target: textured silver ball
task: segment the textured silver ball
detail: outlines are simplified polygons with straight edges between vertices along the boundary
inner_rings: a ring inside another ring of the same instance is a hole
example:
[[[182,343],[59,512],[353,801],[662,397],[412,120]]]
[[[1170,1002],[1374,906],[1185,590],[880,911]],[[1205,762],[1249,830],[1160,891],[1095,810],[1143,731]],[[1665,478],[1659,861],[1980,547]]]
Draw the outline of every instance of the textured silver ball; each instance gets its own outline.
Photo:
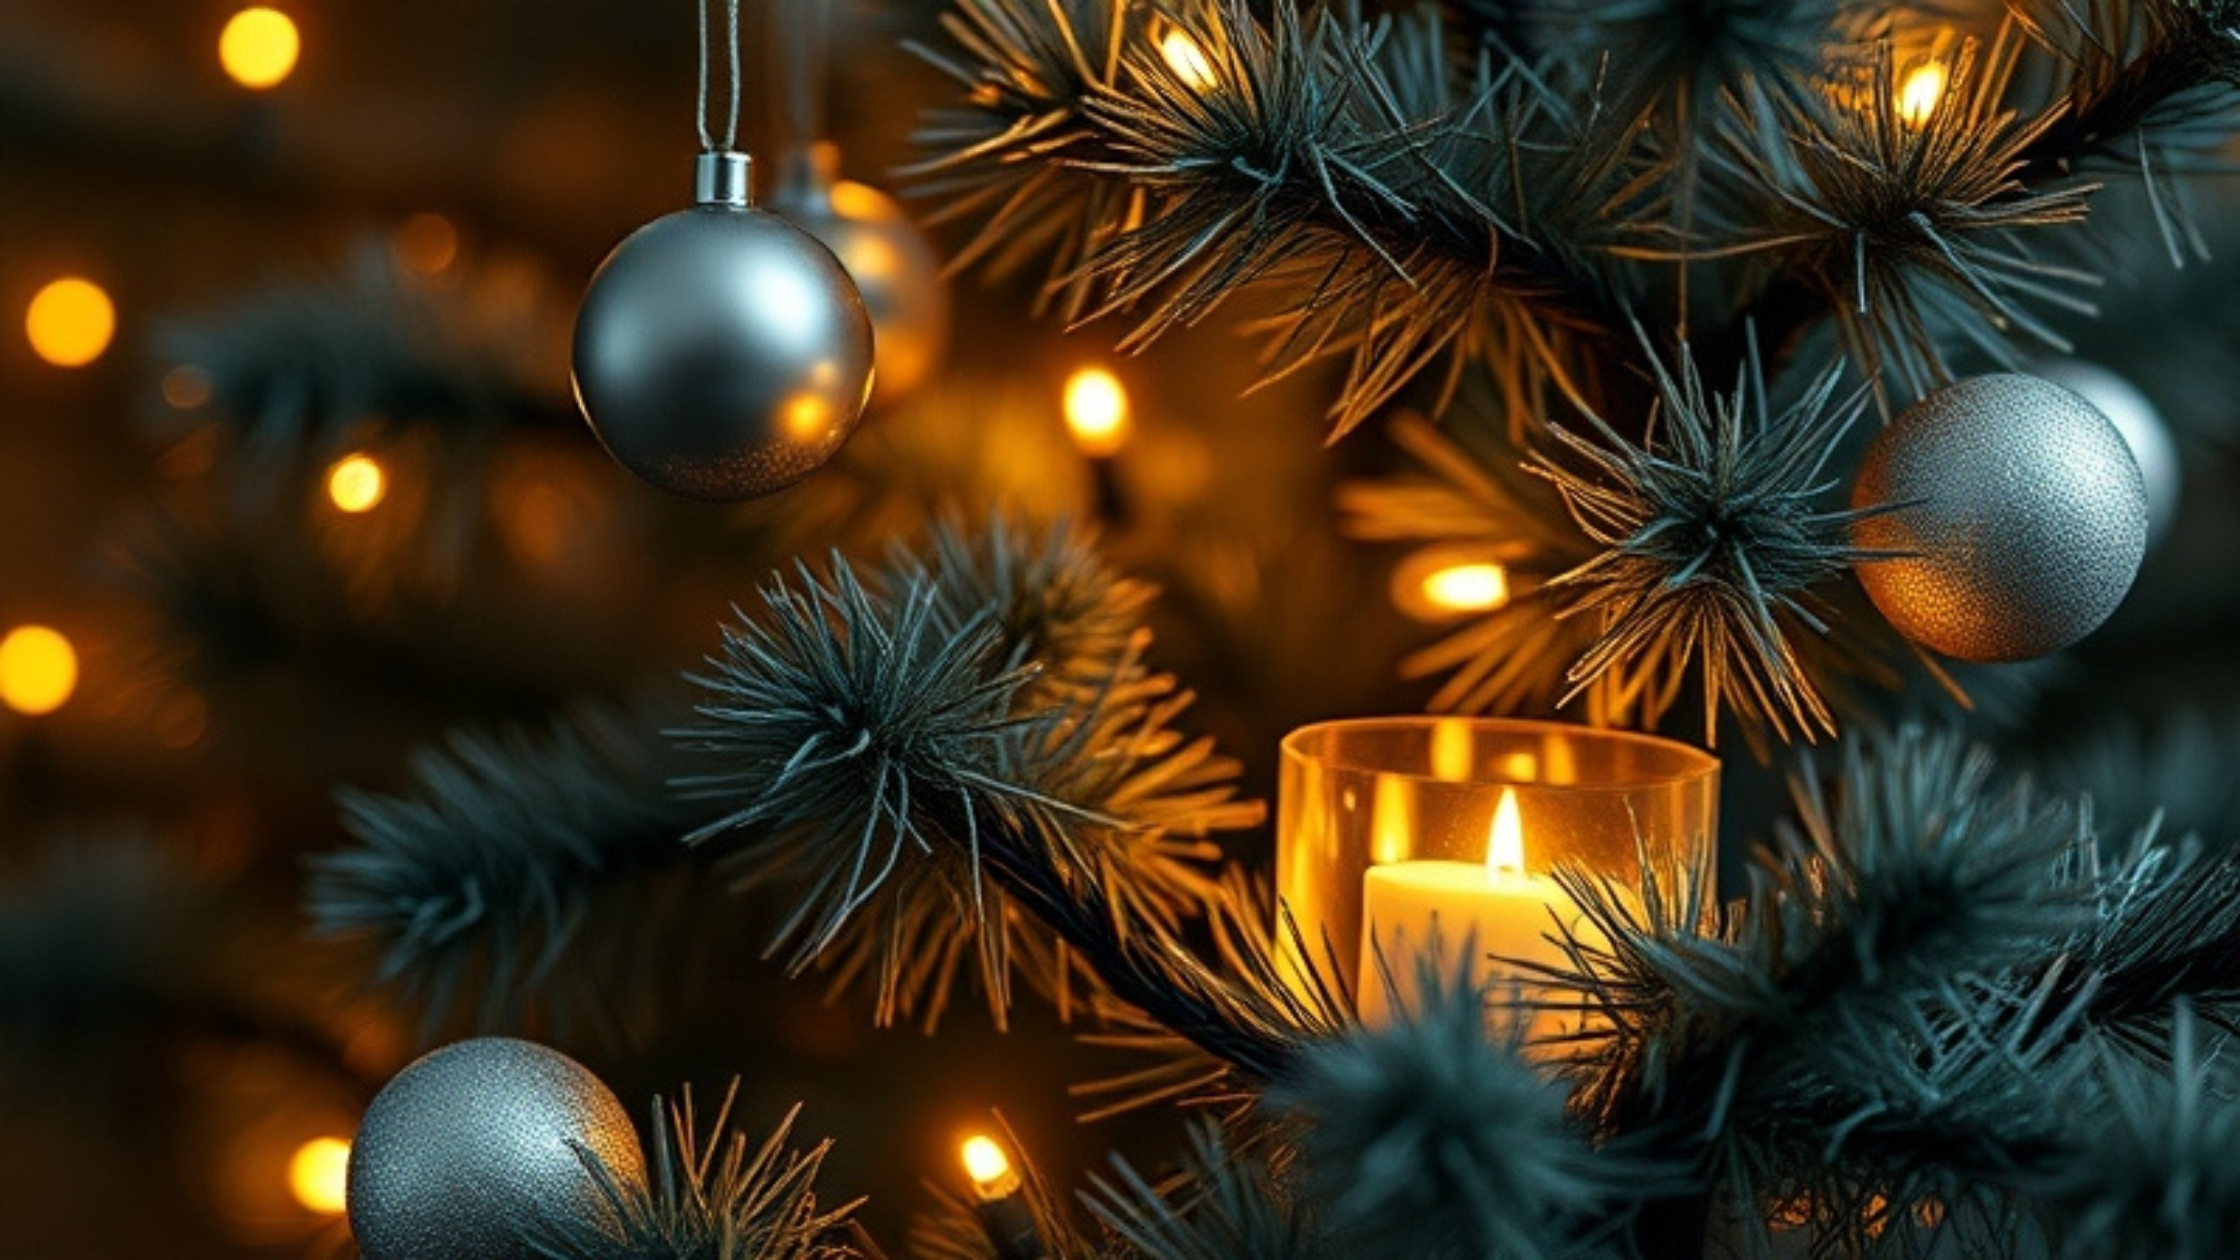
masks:
[[[1879,551],[1908,553],[1901,558],[1863,563],[1857,573],[1879,611],[1906,637],[1948,657],[1984,663],[2038,658],[2072,644],[2100,625],[2127,594],[2145,551],[2148,496],[2138,467],[2116,428],[2078,394],[2031,375],[1993,374],[1963,380],[1929,395],[1897,417],[1872,443],[1854,486],[1853,506],[1900,505],[1897,511],[1868,518],[1854,528],[1858,544]]]
[[[2108,418],[2123,438],[2142,474],[2148,506],[2148,549],[2156,547],[2174,521],[2179,502],[2182,478],[2182,461],[2170,429],[2151,400],[2123,376],[2097,364],[2075,359],[2038,364],[2035,372],[2056,384],[2074,391]]]
[[[576,318],[573,351],[575,392],[586,419],[609,452],[636,475],[665,490],[703,500],[735,500],[773,493],[808,476],[833,456],[850,436],[871,392],[874,346],[869,314],[847,272],[824,245],[778,216],[744,206],[704,204],[656,219],[620,243],[594,275]]]
[[[516,1039],[489,1037],[454,1043],[415,1060],[386,1085],[370,1105],[350,1153],[346,1197],[350,1225],[365,1260],[537,1260],[530,1240],[538,1221],[570,1217],[599,1224],[614,1219],[608,1201],[570,1141],[594,1151],[622,1184],[642,1183],[646,1173],[638,1139],[622,1106],[604,1084],[577,1062],[545,1047]]]

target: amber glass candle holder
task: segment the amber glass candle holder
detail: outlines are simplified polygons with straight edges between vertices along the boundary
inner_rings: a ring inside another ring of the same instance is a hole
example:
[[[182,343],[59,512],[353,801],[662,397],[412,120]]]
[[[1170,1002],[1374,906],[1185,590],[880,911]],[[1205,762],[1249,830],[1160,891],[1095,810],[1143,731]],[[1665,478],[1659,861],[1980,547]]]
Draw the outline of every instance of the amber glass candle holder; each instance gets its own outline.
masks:
[[[1548,875],[1559,867],[1581,867],[1628,889],[1638,885],[1644,858],[1657,869],[1709,880],[1714,874],[1718,760],[1700,750],[1662,738],[1558,723],[1420,716],[1338,721],[1296,729],[1283,741],[1278,818],[1278,889],[1323,974],[1342,979],[1372,1023],[1383,1013],[1382,985],[1362,983],[1373,940],[1390,972],[1401,971],[1395,950],[1420,947],[1428,930],[1456,941],[1468,935],[1482,954],[1555,961],[1561,952],[1544,939],[1577,920],[1577,908]],[[1374,938],[1366,934],[1373,900],[1379,909]]]

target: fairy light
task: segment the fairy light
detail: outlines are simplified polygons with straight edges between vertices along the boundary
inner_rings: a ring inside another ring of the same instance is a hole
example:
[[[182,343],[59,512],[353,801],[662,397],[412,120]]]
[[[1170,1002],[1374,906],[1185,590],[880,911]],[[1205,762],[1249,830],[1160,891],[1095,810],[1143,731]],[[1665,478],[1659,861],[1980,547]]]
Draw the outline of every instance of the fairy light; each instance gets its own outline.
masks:
[[[303,1143],[290,1158],[287,1175],[289,1188],[298,1203],[308,1210],[321,1215],[338,1215],[345,1211],[348,1164],[351,1148],[349,1141],[333,1137],[319,1137]]]
[[[1159,44],[1161,54],[1168,67],[1189,87],[1195,90],[1203,90],[1218,84],[1218,77],[1209,58],[1198,41],[1180,27],[1169,26],[1161,38]]]
[[[26,716],[38,716],[55,711],[69,700],[78,682],[79,666],[76,652],[68,637],[44,625],[28,624],[13,628],[0,642],[0,702]]]
[[[983,1202],[991,1202],[1009,1197],[1018,1191],[1021,1181],[1002,1146],[988,1136],[976,1134],[966,1139],[960,1149],[960,1157],[977,1197]]]
[[[1105,459],[1114,456],[1126,444],[1129,406],[1126,391],[1116,376],[1105,368],[1089,367],[1074,372],[1065,385],[1063,409],[1067,426],[1078,448],[1092,459]]]
[[[116,329],[116,313],[110,297],[99,285],[82,277],[68,276],[53,280],[37,291],[27,309],[24,326],[29,342],[38,357],[53,366],[71,368],[82,367],[98,359],[111,343]]]
[[[361,452],[347,455],[330,466],[326,481],[327,493],[333,505],[345,513],[358,514],[370,511],[382,501],[387,491],[386,474],[380,463],[372,457]]]
[[[226,73],[241,85],[257,91],[273,88],[289,77],[300,53],[300,37],[295,23],[285,14],[269,7],[242,8],[229,19],[219,37],[219,58]]]
[[[1508,600],[1507,574],[1502,565],[1481,562],[1452,565],[1432,571],[1422,579],[1422,591],[1425,598],[1434,608],[1449,612],[1490,611],[1502,607]]]
[[[1899,120],[1912,130],[1924,129],[1935,115],[1948,85],[1949,70],[1942,62],[1931,60],[1918,65],[1905,74],[1898,91],[1896,103]]]

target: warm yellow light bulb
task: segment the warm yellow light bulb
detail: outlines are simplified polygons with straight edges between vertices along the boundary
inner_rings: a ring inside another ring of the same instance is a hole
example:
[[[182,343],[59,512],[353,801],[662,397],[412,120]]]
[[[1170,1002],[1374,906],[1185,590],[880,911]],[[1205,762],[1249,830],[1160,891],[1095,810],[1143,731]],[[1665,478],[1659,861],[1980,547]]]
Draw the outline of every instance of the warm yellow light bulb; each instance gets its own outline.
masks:
[[[76,651],[64,634],[43,625],[22,625],[0,638],[0,703],[30,717],[50,713],[66,703],[75,690],[79,669]]]
[[[1423,592],[1426,600],[1435,608],[1456,612],[1490,611],[1502,607],[1509,599],[1505,569],[1500,564],[1475,562],[1446,566],[1430,573],[1423,579]]]
[[[296,25],[287,15],[268,7],[250,7],[235,13],[222,30],[219,42],[219,58],[228,75],[245,87],[261,90],[276,86],[290,75],[300,53],[300,39]]]
[[[1128,418],[1128,399],[1124,388],[1114,374],[1102,368],[1084,368],[1074,373],[1067,382],[1064,393],[1064,412],[1067,425],[1080,451],[1093,458],[1107,458],[1117,453],[1125,443]]]
[[[960,1152],[962,1162],[978,1196],[984,1201],[1006,1197],[1019,1189],[1020,1180],[1002,1146],[986,1135],[974,1135],[963,1143]]]
[[[289,1187],[297,1201],[308,1210],[324,1215],[338,1215],[345,1211],[348,1162],[351,1148],[349,1141],[332,1137],[319,1137],[306,1142],[296,1150],[289,1163],[288,1174]]]
[[[1929,61],[1915,67],[1904,76],[1897,95],[1897,110],[1900,121],[1915,131],[1925,128],[1936,114],[1947,86],[1949,73],[1943,62]]]
[[[1504,874],[1521,874],[1526,870],[1520,813],[1514,789],[1504,787],[1500,794],[1490,830],[1488,854],[1486,862],[1490,876],[1497,877]]]
[[[1160,51],[1168,67],[1190,88],[1202,90],[1213,86],[1219,81],[1210,60],[1198,42],[1180,27],[1169,27],[1160,40]]]
[[[355,514],[367,512],[379,504],[386,495],[386,475],[379,462],[364,453],[354,453],[339,460],[330,467],[327,478],[327,492],[334,505],[343,512]]]
[[[112,300],[99,285],[74,275],[49,282],[34,295],[25,318],[25,331],[35,353],[44,361],[58,367],[81,367],[94,361],[106,350],[115,333],[116,317]]]

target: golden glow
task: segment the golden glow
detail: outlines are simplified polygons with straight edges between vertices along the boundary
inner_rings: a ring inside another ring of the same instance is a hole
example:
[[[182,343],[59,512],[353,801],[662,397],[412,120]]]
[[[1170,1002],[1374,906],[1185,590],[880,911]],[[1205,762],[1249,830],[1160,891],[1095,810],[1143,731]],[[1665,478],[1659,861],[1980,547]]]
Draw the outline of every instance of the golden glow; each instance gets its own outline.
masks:
[[[207,403],[212,395],[212,380],[202,369],[191,365],[182,365],[167,372],[162,379],[161,392],[166,403],[175,409],[184,411],[198,409]]]
[[[260,90],[276,86],[290,75],[300,52],[300,38],[294,22],[283,13],[267,7],[250,7],[235,13],[222,30],[219,42],[220,61],[228,75],[245,87]]]
[[[396,230],[392,239],[392,247],[399,262],[409,269],[427,275],[439,274],[449,268],[456,258],[459,246],[458,231],[447,218],[437,214],[424,212],[411,215]]]
[[[1405,781],[1396,776],[1379,776],[1375,782],[1372,801],[1370,857],[1373,864],[1386,864],[1405,861],[1413,856],[1413,837],[1415,826],[1413,801]]]
[[[351,1148],[349,1142],[335,1137],[320,1137],[305,1143],[296,1150],[289,1163],[288,1174],[289,1187],[298,1203],[310,1211],[324,1215],[339,1215],[345,1210],[348,1161]]]
[[[1936,113],[1948,83],[1948,68],[1941,62],[1932,60],[1921,64],[1906,73],[1899,88],[1896,100],[1898,117],[1909,129],[1920,130],[1927,126]]]
[[[75,690],[79,669],[76,651],[68,639],[59,632],[43,625],[22,625],[0,638],[0,702],[22,714],[35,716],[53,712],[67,702]]]
[[[840,218],[858,222],[869,222],[893,219],[900,217],[891,198],[876,188],[851,180],[838,180],[833,184],[830,195],[833,211]]]
[[[1067,426],[1080,450],[1090,458],[1110,458],[1125,445],[1128,425],[1128,399],[1124,388],[1114,374],[1102,368],[1085,368],[1075,372],[1067,381],[1064,392],[1064,413]]]
[[[1444,782],[1463,782],[1469,779],[1474,762],[1474,739],[1471,725],[1467,720],[1459,718],[1441,718],[1432,725],[1430,754],[1433,777]]]
[[[1490,830],[1487,863],[1490,878],[1505,874],[1521,874],[1526,871],[1520,814],[1514,788],[1503,787],[1499,798]]]
[[[973,1135],[962,1144],[960,1156],[977,1195],[982,1201],[991,1201],[1009,1196],[1019,1190],[1020,1180],[1002,1146],[986,1135]]]
[[[1453,565],[1436,570],[1425,576],[1422,586],[1425,598],[1435,608],[1455,612],[1491,611],[1504,606],[1509,599],[1506,572],[1502,565],[1480,562]]]
[[[1520,750],[1503,754],[1496,762],[1496,776],[1504,780],[1529,783],[1538,781],[1539,775],[1539,759],[1533,752]]]
[[[387,492],[386,475],[380,463],[365,453],[353,453],[342,458],[329,468],[326,485],[328,496],[336,507],[346,513],[357,514],[369,511],[382,501]]]
[[[107,293],[95,283],[79,277],[62,277],[47,284],[35,294],[26,312],[25,329],[32,348],[41,359],[57,367],[81,367],[98,359],[112,341],[116,325],[115,309]]]
[[[791,397],[782,408],[781,422],[788,436],[796,442],[806,443],[818,440],[826,435],[832,418],[832,409],[821,394],[805,392]]]
[[[1203,49],[1195,39],[1179,27],[1169,27],[1160,41],[1160,51],[1168,67],[1190,88],[1201,90],[1215,86],[1219,79]]]

